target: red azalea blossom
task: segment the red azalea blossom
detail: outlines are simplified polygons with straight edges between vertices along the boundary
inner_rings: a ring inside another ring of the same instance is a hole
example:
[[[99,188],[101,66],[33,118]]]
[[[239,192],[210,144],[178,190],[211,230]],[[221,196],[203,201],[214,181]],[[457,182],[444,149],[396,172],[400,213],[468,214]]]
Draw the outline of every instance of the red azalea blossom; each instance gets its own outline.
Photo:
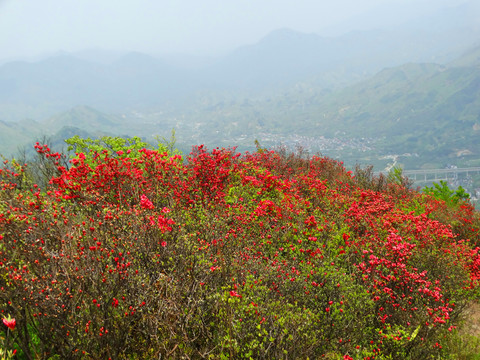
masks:
[[[233,290],[230,291],[230,296],[234,297],[238,297],[240,298],[243,296],[239,294],[235,291]]]
[[[141,195],[141,197],[140,204],[142,208],[147,209],[154,209],[154,205],[153,204],[148,198],[146,195]]]
[[[13,319],[8,318],[4,318],[3,321],[4,325],[6,325],[10,330],[14,330],[16,325],[16,321],[13,317]]]

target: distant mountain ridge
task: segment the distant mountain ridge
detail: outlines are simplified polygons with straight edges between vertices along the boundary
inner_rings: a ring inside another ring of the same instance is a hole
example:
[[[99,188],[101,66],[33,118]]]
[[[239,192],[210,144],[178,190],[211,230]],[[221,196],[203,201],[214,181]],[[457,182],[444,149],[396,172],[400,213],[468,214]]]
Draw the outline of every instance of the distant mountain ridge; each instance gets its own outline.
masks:
[[[475,1],[451,10],[449,14],[439,13],[425,19],[424,27],[420,21],[413,27],[398,26],[387,30],[358,31],[331,38],[284,29],[274,31],[255,44],[242,47],[228,55],[198,67],[192,66],[188,67],[174,66],[171,62],[140,53],[115,54],[104,52],[73,55],[63,54],[36,62],[12,62],[0,66],[0,119],[14,122],[27,117],[38,120],[80,104],[84,104],[109,112],[119,112],[134,109],[161,109],[167,104],[180,104],[193,97],[206,92],[245,92],[252,95],[256,92],[274,92],[281,88],[307,82],[322,88],[338,88],[366,78],[385,68],[412,62],[426,62],[447,63],[480,39],[480,27],[475,20],[480,14],[479,6]],[[458,23],[462,17],[467,21]]]
[[[62,137],[76,132],[84,136],[119,135],[137,135],[154,142],[153,135],[167,136],[173,127],[177,132],[180,146],[188,150],[190,144],[198,143],[252,146],[254,139],[260,139],[268,146],[294,135],[306,139],[334,139],[339,144],[362,139],[375,139],[369,161],[385,155],[409,153],[418,155],[409,162],[410,169],[432,161],[439,165],[458,162],[460,153],[464,162],[472,161],[474,166],[480,166],[480,63],[477,55],[480,51],[479,46],[471,49],[447,65],[428,63],[411,63],[384,69],[368,79],[335,91],[327,91],[305,84],[293,87],[287,92],[260,98],[212,98],[201,103],[190,102],[179,108],[174,106],[168,112],[129,114],[120,116],[108,114],[90,106],[77,106],[42,121],[0,122],[0,152],[6,153],[6,149],[16,149],[15,145],[32,143],[34,139],[46,135],[51,137],[53,142],[61,145]],[[346,152],[348,147],[336,154],[343,159],[362,156],[358,151]]]

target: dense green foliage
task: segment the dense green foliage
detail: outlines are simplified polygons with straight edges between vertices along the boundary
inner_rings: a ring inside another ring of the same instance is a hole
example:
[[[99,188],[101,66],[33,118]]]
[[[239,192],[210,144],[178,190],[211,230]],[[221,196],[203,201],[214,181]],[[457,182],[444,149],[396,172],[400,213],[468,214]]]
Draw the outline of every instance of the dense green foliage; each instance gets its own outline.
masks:
[[[188,158],[134,146],[130,152],[115,148],[121,139],[109,139],[103,144],[75,139],[77,150],[101,146],[97,151],[78,152],[65,167],[63,154],[53,153],[46,145],[36,144],[37,151],[54,170],[48,183],[41,190],[28,174],[29,167],[6,163],[0,173],[0,311],[16,319],[16,329],[5,328],[21,359],[143,359],[148,358],[245,359],[404,359],[455,358],[454,341],[465,310],[477,298],[480,273],[479,241],[480,218],[466,201],[454,206],[359,169],[353,175],[339,163],[325,157],[306,157],[261,149],[257,153],[240,155],[232,149],[207,150],[197,146]],[[110,151],[101,148],[113,140]]]
[[[425,187],[422,191],[440,200],[442,200],[451,205],[457,205],[469,199],[470,197],[461,186],[455,190],[450,189],[446,181],[441,180],[438,184],[434,182],[432,187]]]

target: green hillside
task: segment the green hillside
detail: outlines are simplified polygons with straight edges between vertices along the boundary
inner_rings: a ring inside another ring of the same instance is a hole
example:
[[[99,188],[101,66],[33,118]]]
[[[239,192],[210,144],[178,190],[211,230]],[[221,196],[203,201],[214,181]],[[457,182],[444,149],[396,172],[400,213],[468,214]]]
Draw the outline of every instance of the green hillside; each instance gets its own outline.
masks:
[[[450,66],[443,66],[435,64],[408,64],[383,70],[371,78],[341,90],[332,92],[320,91],[306,83],[283,94],[266,100],[249,102],[247,107],[241,112],[238,103],[229,106],[211,107],[202,117],[214,119],[221,114],[225,124],[223,134],[228,134],[232,123],[238,123],[242,113],[250,112],[249,123],[241,129],[236,125],[236,132],[248,134],[252,123],[259,128],[258,132],[272,133],[276,139],[287,140],[289,134],[304,135],[304,143],[321,136],[345,142],[363,138],[372,140],[375,144],[375,151],[365,154],[365,159],[389,154],[416,153],[417,168],[429,162],[440,164],[459,161],[457,154],[469,154],[467,161],[478,159],[480,127],[480,68],[473,59],[476,50],[468,53]],[[318,150],[344,157],[345,153],[317,147]],[[356,153],[357,160],[363,155]],[[454,64],[466,64],[461,67]]]
[[[413,64],[383,71],[371,79],[333,95],[327,100],[325,105],[329,110],[325,121],[340,124],[350,136],[355,134],[367,137],[379,137],[388,139],[385,150],[396,151],[406,150],[438,156],[450,156],[460,147],[476,153],[476,141],[480,128],[480,68],[468,67],[443,68],[435,65],[421,65]]]
[[[36,138],[41,132],[41,125],[33,120],[26,120],[18,122],[5,122],[0,120],[0,154],[7,157],[14,155],[17,151],[27,144],[32,146],[32,140]]]

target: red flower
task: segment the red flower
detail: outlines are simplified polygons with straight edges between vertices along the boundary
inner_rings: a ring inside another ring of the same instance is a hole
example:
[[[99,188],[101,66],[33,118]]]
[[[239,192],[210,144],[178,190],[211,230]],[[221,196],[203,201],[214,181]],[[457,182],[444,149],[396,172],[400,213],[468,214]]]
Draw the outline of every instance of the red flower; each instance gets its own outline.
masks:
[[[146,195],[141,195],[141,197],[140,204],[142,208],[149,209],[154,209],[154,205],[153,204],[148,198]]]
[[[16,325],[16,321],[15,319],[5,318],[4,317],[3,322],[10,330],[14,330],[14,329]]]
[[[233,290],[230,291],[230,296],[234,297],[238,297],[240,298],[243,296],[239,294],[235,291]]]

